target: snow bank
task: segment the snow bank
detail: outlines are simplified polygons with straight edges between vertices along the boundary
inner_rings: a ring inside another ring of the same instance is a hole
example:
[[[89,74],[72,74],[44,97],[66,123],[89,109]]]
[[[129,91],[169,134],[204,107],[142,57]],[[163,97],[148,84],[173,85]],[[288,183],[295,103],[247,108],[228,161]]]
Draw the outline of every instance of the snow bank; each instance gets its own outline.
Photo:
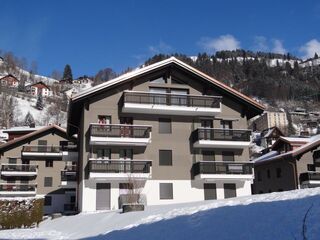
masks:
[[[40,228],[32,229],[6,230],[0,232],[1,239],[101,239],[164,239],[168,240],[175,239],[272,239],[302,239],[303,219],[307,210],[311,208],[306,220],[306,234],[309,239],[318,239],[320,235],[320,188],[265,194],[231,199],[199,202],[194,203],[147,207],[145,211],[122,214],[118,211],[112,211],[64,217],[53,220],[47,220],[40,224]]]

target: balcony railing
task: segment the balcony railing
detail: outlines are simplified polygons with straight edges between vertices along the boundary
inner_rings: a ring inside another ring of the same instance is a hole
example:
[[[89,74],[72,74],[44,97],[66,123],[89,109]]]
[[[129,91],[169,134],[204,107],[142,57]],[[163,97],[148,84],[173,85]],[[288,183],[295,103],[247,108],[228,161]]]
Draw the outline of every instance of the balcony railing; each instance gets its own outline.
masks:
[[[61,181],[75,181],[77,180],[77,176],[75,171],[61,171]]]
[[[304,172],[306,173],[301,173],[299,177],[300,183],[307,181],[319,181],[320,184],[320,172]]]
[[[61,146],[50,146],[42,145],[44,146],[38,145],[40,146],[23,146],[22,152],[31,153],[60,153],[61,148],[59,147]]]
[[[231,162],[219,162],[211,161],[213,162],[206,161],[202,161],[204,162],[198,162],[194,163],[192,168],[193,172],[194,177],[195,176],[199,174],[232,174],[247,175],[251,175],[253,172],[253,164],[251,163]]]
[[[90,129],[91,136],[96,137],[100,137],[119,138],[123,137],[128,138],[150,138],[151,128],[151,126],[126,125],[124,124],[91,124]]]
[[[200,96],[190,95],[174,94],[143,92],[124,92],[123,99],[124,103],[146,104],[157,105],[179,106],[190,107],[214,108],[220,108],[221,96],[204,96],[198,95]]]
[[[36,185],[34,184],[12,184],[8,183],[6,184],[0,184],[0,193],[3,192],[35,192],[36,190]]]
[[[251,131],[249,130],[226,129],[205,128],[198,128],[193,132],[193,136],[192,137],[194,142],[201,140],[210,140],[215,141],[213,140],[220,141],[237,141],[250,142]]]
[[[36,174],[38,165],[21,164],[1,164],[1,171],[10,172],[35,172]]]
[[[89,171],[91,172],[108,173],[129,173],[127,174],[134,173],[150,173],[150,168],[153,162],[149,161],[143,161],[125,160],[127,161],[119,160],[90,160],[89,163]]]

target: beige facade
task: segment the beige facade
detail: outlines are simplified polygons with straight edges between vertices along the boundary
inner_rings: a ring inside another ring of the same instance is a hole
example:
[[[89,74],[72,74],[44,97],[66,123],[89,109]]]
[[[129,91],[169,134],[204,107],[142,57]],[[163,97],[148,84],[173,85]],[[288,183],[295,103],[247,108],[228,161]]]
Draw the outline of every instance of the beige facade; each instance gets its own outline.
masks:
[[[263,113],[262,116],[257,119],[253,121],[252,126],[254,130],[261,131],[265,129],[273,127],[277,127],[282,130],[284,130],[287,128],[288,124],[288,122],[287,117],[285,112],[273,111],[267,111]]]
[[[95,211],[101,208],[110,209],[118,208],[121,191],[120,185],[129,181],[129,176],[121,175],[128,162],[132,168],[141,161],[152,161],[152,166],[150,172],[133,175],[143,184],[143,191],[148,205],[205,200],[206,196],[204,185],[208,182],[215,184],[215,193],[209,192],[217,198],[224,198],[235,195],[239,196],[251,194],[252,169],[249,162],[249,155],[250,131],[246,129],[248,118],[262,112],[262,107],[253,106],[246,97],[231,91],[228,87],[215,84],[178,66],[181,62],[172,58],[171,62],[160,67],[149,66],[150,71],[140,70],[144,74],[138,74],[118,83],[112,84],[104,89],[97,85],[96,92],[90,92],[78,101],[76,96],[72,99],[69,115],[69,134],[78,133],[78,138],[80,166],[79,205],[79,211]],[[152,129],[147,143],[142,143],[141,139],[127,139],[125,134],[120,132],[112,138],[107,133],[114,128],[123,131],[134,131],[140,127],[147,127]],[[217,112],[212,111],[213,107],[193,106],[190,102],[202,101],[206,98],[210,100],[217,99],[221,102],[216,107]],[[126,94],[139,96],[139,102],[133,102],[131,110],[127,101]],[[92,129],[95,124],[97,130],[105,131],[105,137],[95,137]],[[110,159],[117,168],[114,172],[110,172]],[[200,136],[202,132],[210,139],[202,140]],[[244,171],[242,175],[232,173],[232,168],[236,171]],[[102,200],[100,191],[109,196]],[[102,167],[105,171],[94,169],[96,165]],[[161,152],[166,152],[166,158],[162,159]],[[208,153],[213,161],[207,163]],[[164,199],[163,194],[167,194],[171,196]],[[157,104],[149,104],[150,99]],[[99,190],[100,186],[104,186],[105,190]],[[164,123],[166,131],[161,130]],[[105,155],[99,158],[103,150]],[[169,98],[172,103],[168,105]]]

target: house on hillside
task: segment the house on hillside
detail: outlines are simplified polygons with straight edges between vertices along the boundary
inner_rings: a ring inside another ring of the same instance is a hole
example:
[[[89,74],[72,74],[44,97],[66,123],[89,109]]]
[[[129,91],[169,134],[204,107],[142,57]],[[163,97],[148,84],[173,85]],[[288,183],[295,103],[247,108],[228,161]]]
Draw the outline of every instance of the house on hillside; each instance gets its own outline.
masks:
[[[270,152],[260,157],[253,160],[254,163],[255,175],[253,187],[253,191],[255,194],[290,190],[309,187],[316,187],[320,186],[320,135],[307,138],[301,138],[281,137],[274,143]]]
[[[28,85],[26,87],[27,93],[28,91],[31,95],[36,96],[41,93],[43,97],[47,97],[52,96],[52,92],[50,88],[44,83],[40,81],[36,83]]]
[[[77,174],[76,170],[78,159],[78,153],[74,138],[68,138],[65,129],[55,125],[50,126],[43,127],[34,131],[12,140],[4,144],[0,145],[0,160],[1,164],[0,187],[0,197],[5,197],[18,198],[32,196],[44,196],[44,214],[59,213],[74,213],[76,209]]]
[[[69,136],[77,135],[79,150],[79,212],[87,212],[101,210],[116,209],[126,202],[131,189],[138,186],[132,183],[137,183],[141,192],[141,200],[144,204],[153,205],[179,203],[215,199],[222,199],[251,194],[251,185],[253,181],[253,164],[249,160],[249,147],[251,140],[251,130],[247,129],[248,120],[264,112],[264,106],[230,87],[175,58],[170,58],[133,71],[79,93],[71,98],[68,113],[67,132]]]
[[[277,127],[272,127],[263,130],[260,135],[260,145],[265,148],[268,148],[272,146],[281,136],[283,137],[284,135],[281,130]]]
[[[19,81],[14,75],[10,74],[7,75],[0,78],[0,82],[2,86],[11,87],[18,87],[19,83]]]

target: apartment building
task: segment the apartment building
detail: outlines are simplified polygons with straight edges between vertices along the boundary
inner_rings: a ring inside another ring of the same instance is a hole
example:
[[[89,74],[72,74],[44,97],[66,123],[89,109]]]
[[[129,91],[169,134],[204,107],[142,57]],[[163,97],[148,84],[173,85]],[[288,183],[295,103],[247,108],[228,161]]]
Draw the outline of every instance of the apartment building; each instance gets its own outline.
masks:
[[[67,137],[66,130],[56,125],[51,125],[34,131],[14,139],[0,146],[0,159],[1,163],[0,180],[0,197],[14,197],[45,196],[44,213],[47,214],[58,212],[70,213],[76,211],[76,197],[77,179],[76,170],[78,159],[77,148],[75,144],[75,139]]]
[[[77,135],[79,151],[79,188],[78,209],[84,212],[119,208],[121,197],[126,194],[132,180],[138,183],[144,197],[144,204],[151,205],[178,203],[214,199],[220,199],[251,194],[251,185],[253,181],[253,165],[249,160],[249,146],[251,139],[251,131],[247,129],[247,120],[263,112],[264,107],[251,99],[175,58],[165,60],[139,69],[89,89],[72,97],[69,106],[67,131],[69,136]]]
[[[252,127],[254,131],[262,131],[265,129],[273,127],[277,127],[282,130],[286,129],[288,125],[288,122],[286,113],[281,111],[277,111],[273,110],[274,111],[265,111],[259,118],[255,119],[252,123]]]
[[[320,187],[320,135],[307,138],[299,138],[281,137],[276,141],[272,147],[272,151],[254,160],[255,177],[254,180],[253,190],[255,194],[290,190],[302,188],[316,187]]]

